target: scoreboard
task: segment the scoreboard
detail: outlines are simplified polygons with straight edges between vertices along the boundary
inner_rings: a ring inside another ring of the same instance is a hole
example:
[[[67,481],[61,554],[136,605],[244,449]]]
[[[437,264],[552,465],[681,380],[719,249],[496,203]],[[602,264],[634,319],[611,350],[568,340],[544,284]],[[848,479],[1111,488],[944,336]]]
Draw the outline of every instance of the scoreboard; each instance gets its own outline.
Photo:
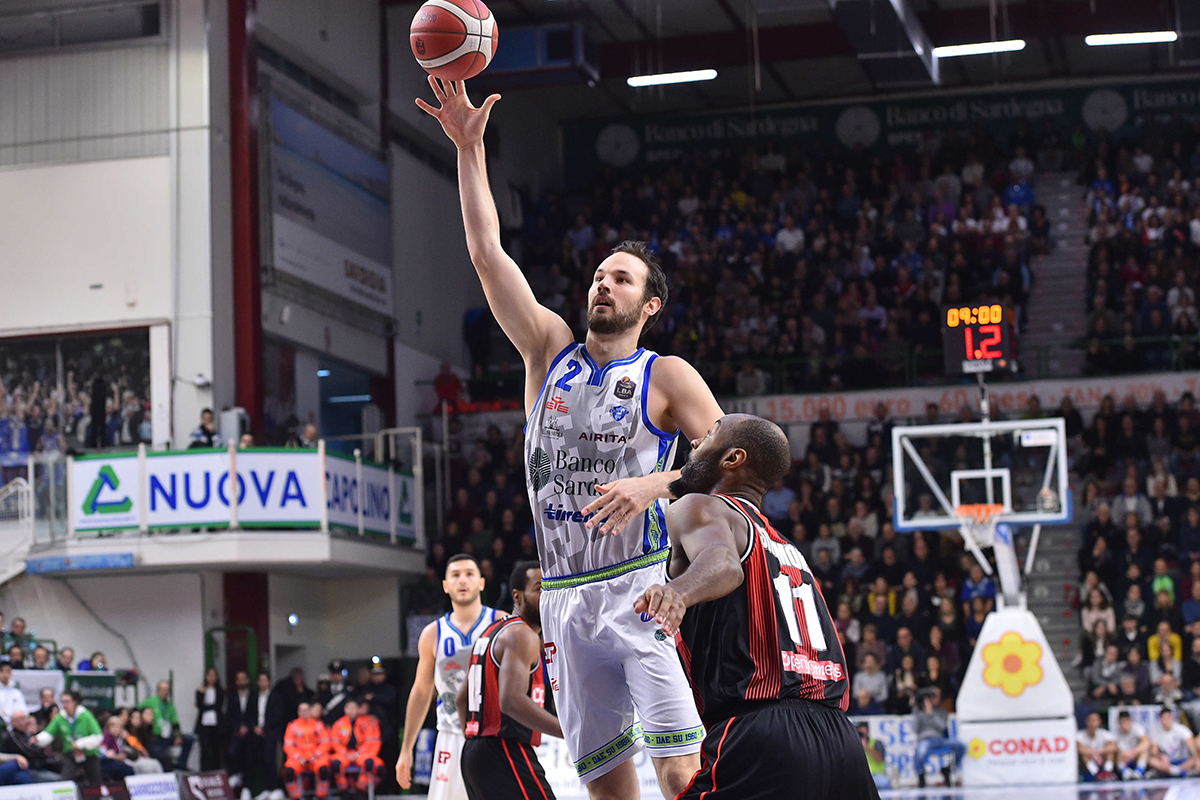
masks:
[[[1012,368],[1012,333],[1009,309],[1000,303],[988,305],[948,307],[944,309],[942,323],[945,370],[948,375],[983,373]]]

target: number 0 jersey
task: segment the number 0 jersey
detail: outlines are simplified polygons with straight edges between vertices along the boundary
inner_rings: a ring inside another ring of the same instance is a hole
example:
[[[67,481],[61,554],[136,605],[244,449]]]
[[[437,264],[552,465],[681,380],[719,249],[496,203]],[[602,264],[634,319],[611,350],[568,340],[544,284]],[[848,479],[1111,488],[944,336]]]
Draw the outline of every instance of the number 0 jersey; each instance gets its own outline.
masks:
[[[461,735],[462,731],[458,716],[456,702],[457,694],[467,672],[472,646],[486,628],[494,622],[499,611],[485,606],[474,624],[465,634],[453,624],[450,611],[436,620],[437,632],[434,679],[437,696],[436,714],[437,730]]]
[[[573,343],[556,356],[525,429],[525,455],[531,508],[537,528],[537,544],[545,581],[581,575],[639,559],[663,560],[668,542],[664,520],[664,506],[660,501],[633,520],[622,532],[602,533],[599,527],[587,530],[581,510],[601,495],[596,487],[624,477],[638,477],[669,468],[675,450],[676,434],[660,431],[650,422],[646,408],[649,379],[656,354],[641,348],[631,355],[598,368],[583,344]]]
[[[496,638],[510,625],[527,625],[524,620],[515,615],[494,623],[483,632],[473,646],[468,674],[468,719],[464,728],[466,738],[497,737],[517,741],[537,747],[541,740],[541,733],[530,729],[502,712],[499,697],[499,663],[493,651]],[[531,670],[527,695],[540,706],[545,707],[546,697],[543,662],[540,658],[538,662]]]
[[[700,603],[687,610],[677,636],[677,648],[695,692],[698,710],[707,726],[744,712],[750,704],[786,699],[803,699],[846,711],[849,704],[849,680],[844,656],[830,612],[801,552],[775,532],[758,510],[745,501],[721,495],[715,495],[744,517],[749,527],[748,542],[741,559],[744,573],[743,583],[726,597]]]

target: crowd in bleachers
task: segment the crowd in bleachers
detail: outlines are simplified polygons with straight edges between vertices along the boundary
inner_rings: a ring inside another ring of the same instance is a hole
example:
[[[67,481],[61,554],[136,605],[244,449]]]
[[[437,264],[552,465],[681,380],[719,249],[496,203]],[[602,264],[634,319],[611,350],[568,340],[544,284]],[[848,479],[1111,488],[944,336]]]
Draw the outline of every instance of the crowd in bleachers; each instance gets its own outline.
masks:
[[[1076,664],[1086,680],[1083,705],[1103,710],[1114,705],[1160,704],[1176,715],[1171,734],[1152,730],[1145,752],[1114,765],[1117,732],[1092,731],[1091,759],[1083,762],[1091,777],[1143,777],[1148,767],[1169,775],[1196,770],[1200,762],[1185,764],[1200,748],[1191,732],[1200,727],[1200,441],[1195,432],[1200,416],[1190,392],[1171,405],[1161,391],[1143,408],[1129,397],[1119,406],[1107,397],[1086,428],[1078,412],[1067,415],[1068,433],[1072,436],[1073,470],[1082,478],[1082,541],[1079,553],[1081,645]],[[1180,738],[1168,762],[1153,758],[1161,747],[1154,737]]]
[[[50,452],[71,452],[100,447],[131,447],[151,440],[149,394],[149,359],[148,334],[138,332],[44,340],[19,340],[0,343],[0,485],[24,472],[29,453]]]
[[[1196,305],[1197,267],[1200,263],[1200,135],[1196,123],[1177,113],[1165,122],[1147,119],[1134,140],[1116,145],[1102,138],[1090,168],[1086,172],[1090,253],[1087,290],[1087,370],[1090,375],[1171,369],[1194,369],[1200,366],[1200,313]]]
[[[940,304],[985,301],[1023,310],[1033,278],[1030,255],[1054,247],[1050,220],[1033,195],[1032,180],[1037,169],[1058,169],[1070,154],[1052,125],[1035,131],[1022,121],[1010,136],[998,138],[987,129],[929,131],[914,151],[885,156],[814,145],[717,150],[695,149],[676,160],[646,167],[633,177],[615,172],[596,182],[589,196],[565,199],[553,191],[529,203],[526,226],[513,247],[542,301],[581,332],[585,323],[587,289],[595,267],[619,240],[646,240],[669,276],[671,296],[663,319],[644,337],[647,348],[687,357],[702,372],[718,396],[892,384],[940,371]],[[500,366],[489,361],[487,336],[467,334],[477,377]],[[906,377],[910,354],[917,358]]]
[[[192,760],[200,770],[227,769],[232,786],[247,800],[256,792],[259,800],[284,800],[285,792],[298,799],[305,779],[320,798],[335,788],[343,798],[366,791],[368,781],[378,785],[389,746],[399,731],[397,694],[381,664],[360,668],[352,679],[340,660],[329,663],[330,673],[319,676],[315,690],[307,685],[303,671],[296,668],[273,685],[268,673],[260,673],[254,686],[247,672],[239,671],[227,692],[216,669],[208,668],[202,685],[194,691],[195,724],[189,732],[181,724],[172,681],[158,680],[149,696],[131,706],[119,706],[98,702],[94,693],[86,697],[73,685],[79,673],[113,674],[115,681],[132,691],[140,678],[134,670],[113,669],[102,651],[76,662],[74,649],[40,637],[18,616],[5,632],[0,614],[4,655],[0,655],[0,786],[71,779],[82,787],[108,786],[134,774],[187,771],[193,748],[198,746],[198,759]],[[40,690],[38,705],[31,706],[19,683],[34,681],[29,671],[63,672],[62,692],[49,685]]]

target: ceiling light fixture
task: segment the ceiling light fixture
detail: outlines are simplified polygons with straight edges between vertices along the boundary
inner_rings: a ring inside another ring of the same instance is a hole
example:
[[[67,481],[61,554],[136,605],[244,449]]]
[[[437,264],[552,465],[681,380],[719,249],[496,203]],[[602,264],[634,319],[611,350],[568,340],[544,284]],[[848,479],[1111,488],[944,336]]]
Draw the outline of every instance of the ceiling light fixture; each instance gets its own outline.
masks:
[[[627,84],[631,87],[638,88],[642,87],[711,80],[715,79],[719,73],[714,69],[704,69],[699,70],[628,77]]]
[[[1085,37],[1085,43],[1089,46],[1101,46],[1158,43],[1172,43],[1178,40],[1178,34],[1174,31],[1148,31],[1144,32],[1118,33],[1112,34],[1094,34]]]
[[[985,42],[966,44],[935,47],[932,52],[936,58],[945,58],[1019,51],[1025,49],[1026,43],[1024,39],[1016,39],[991,42]]]

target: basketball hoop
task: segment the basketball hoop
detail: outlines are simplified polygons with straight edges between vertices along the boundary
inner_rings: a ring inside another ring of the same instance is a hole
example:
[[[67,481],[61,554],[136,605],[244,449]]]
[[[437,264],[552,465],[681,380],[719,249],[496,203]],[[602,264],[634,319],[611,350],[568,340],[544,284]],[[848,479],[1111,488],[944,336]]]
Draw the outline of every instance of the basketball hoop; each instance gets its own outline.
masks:
[[[970,542],[974,542],[980,548],[994,546],[999,515],[1004,511],[1004,506],[1000,504],[964,504],[956,507],[956,515],[959,521],[960,530],[965,539]]]

